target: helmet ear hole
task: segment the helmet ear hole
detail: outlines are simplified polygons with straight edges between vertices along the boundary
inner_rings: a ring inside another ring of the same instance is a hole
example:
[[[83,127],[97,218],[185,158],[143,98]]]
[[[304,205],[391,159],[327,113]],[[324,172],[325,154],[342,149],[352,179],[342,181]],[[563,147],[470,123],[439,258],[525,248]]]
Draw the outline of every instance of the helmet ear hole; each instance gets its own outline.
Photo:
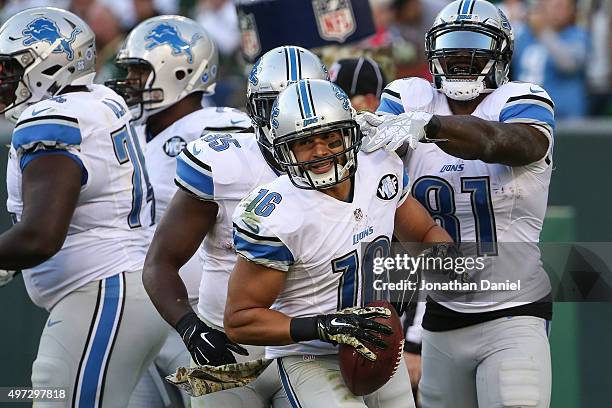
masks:
[[[57,64],[50,67],[41,72],[43,75],[52,76],[58,71],[61,69],[61,65]]]
[[[185,78],[186,74],[184,70],[179,70],[175,72],[175,76],[177,80],[181,80]]]

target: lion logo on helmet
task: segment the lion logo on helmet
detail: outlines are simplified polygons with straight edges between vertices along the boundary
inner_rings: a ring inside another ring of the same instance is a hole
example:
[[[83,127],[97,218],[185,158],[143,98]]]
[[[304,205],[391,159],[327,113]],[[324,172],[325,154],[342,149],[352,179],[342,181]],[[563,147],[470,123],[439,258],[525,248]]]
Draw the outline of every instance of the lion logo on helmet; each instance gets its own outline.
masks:
[[[23,42],[23,45],[28,46],[40,42],[46,42],[52,45],[59,41],[59,43],[52,53],[66,53],[68,61],[72,61],[74,57],[74,51],[72,48],[72,43],[76,40],[76,36],[83,31],[79,28],[75,27],[68,38],[64,37],[61,33],[59,28],[56,23],[56,22],[46,17],[40,17],[28,24],[22,33],[26,37]]]
[[[145,37],[145,41],[150,41],[145,45],[145,49],[149,50],[162,45],[167,45],[171,47],[173,56],[184,54],[187,56],[189,65],[193,63],[193,57],[192,48],[198,40],[202,38],[201,33],[195,33],[189,42],[182,38],[178,28],[168,23],[160,23],[151,30]]]

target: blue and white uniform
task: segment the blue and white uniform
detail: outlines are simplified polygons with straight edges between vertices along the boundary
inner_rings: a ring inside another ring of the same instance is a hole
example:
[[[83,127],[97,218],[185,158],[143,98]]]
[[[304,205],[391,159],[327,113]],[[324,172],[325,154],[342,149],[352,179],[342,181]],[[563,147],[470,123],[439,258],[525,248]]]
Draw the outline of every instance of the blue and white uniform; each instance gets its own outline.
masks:
[[[82,170],[82,187],[65,242],[60,252],[46,262],[23,272],[27,290],[36,305],[49,309],[67,294],[89,282],[106,278],[124,271],[136,271],[142,268],[147,249],[147,231],[152,222],[150,209],[153,197],[140,148],[129,126],[130,114],[122,98],[106,87],[92,84],[90,92],[70,93],[40,102],[28,108],[21,116],[14,129],[10,150],[7,184],[8,194],[8,211],[20,220],[23,205],[21,195],[21,174],[28,164],[37,157],[48,154],[62,154],[74,160]]]
[[[203,320],[219,330],[223,330],[223,318],[227,294],[228,279],[236,261],[236,254],[232,238],[232,215],[237,205],[255,186],[272,181],[280,175],[266,161],[253,133],[219,133],[211,132],[189,143],[177,158],[175,182],[177,186],[198,199],[216,202],[218,209],[215,224],[207,234],[199,250],[200,259],[202,263],[202,274],[199,288],[198,313]],[[247,386],[215,393],[201,397],[192,400],[192,406],[229,406],[241,408],[268,408],[271,404],[274,408],[287,407],[288,403],[281,386],[278,374],[271,365],[252,383]],[[238,362],[264,357],[264,348],[257,346],[245,346],[250,353],[247,357],[235,355]]]
[[[353,189],[353,196],[350,202],[341,201],[319,191],[296,188],[286,175],[268,184],[257,187],[240,204],[234,214],[234,240],[237,252],[251,262],[287,273],[283,289],[271,308],[292,317],[304,317],[332,313],[347,307],[362,305],[374,299],[373,283],[368,279],[374,275],[364,267],[364,257],[372,257],[376,253],[388,253],[393,232],[396,208],[404,202],[409,192],[408,177],[398,156],[381,150],[369,154],[359,153]],[[348,390],[340,377],[337,354],[339,348],[328,343],[316,340],[283,346],[266,346],[266,358],[278,358],[279,372],[289,399],[294,407],[336,406],[341,407],[376,406],[409,407],[414,405],[407,372],[403,363],[390,381],[375,393],[365,397],[355,397]]]
[[[150,137],[146,134],[143,135],[146,143],[145,155],[149,177],[155,193],[155,216],[156,224],[160,220],[175,193],[177,188],[174,182],[178,156],[187,144],[199,138],[204,134],[222,131],[236,131],[249,128],[251,124],[250,118],[244,113],[236,109],[223,107],[205,107],[179,119],[154,137]],[[202,266],[196,254],[181,268],[180,273],[188,292],[189,298],[195,301],[198,297],[198,290],[201,280]]]
[[[21,194],[22,173],[31,162],[44,155],[64,155],[75,161],[82,170],[81,190],[64,244],[56,255],[39,265],[23,271],[27,290],[34,303],[51,311],[49,319],[42,333],[37,357],[33,365],[32,382],[34,387],[63,387],[67,389],[67,406],[86,407],[108,407],[125,406],[140,374],[159,349],[167,333],[167,327],[155,310],[142,286],[141,273],[148,244],[148,230],[152,221],[150,209],[152,194],[139,145],[130,128],[130,114],[122,98],[104,86],[90,85],[87,92],[68,93],[33,105],[21,115],[13,133],[7,173],[8,209],[19,223],[23,207]]]
[[[154,136],[147,132],[144,124],[135,128],[142,144],[145,148],[145,157],[150,181],[155,193],[155,213],[156,227],[171,201],[177,189],[174,180],[176,169],[177,157],[188,143],[199,138],[204,134],[221,130],[230,131],[239,131],[251,126],[250,118],[240,110],[224,107],[205,107],[182,117]],[[137,387],[130,401],[130,407],[145,407],[149,408],[164,406],[163,400],[185,398],[190,398],[187,394],[179,395],[179,390],[162,380],[166,375],[175,372],[178,367],[189,365],[190,356],[180,336],[175,331],[171,331],[159,354]],[[190,302],[194,307],[197,303],[202,271],[202,266],[197,253],[178,271],[186,287]],[[154,232],[152,227],[151,238]]]
[[[475,250],[468,255],[484,257],[484,270],[467,272],[479,289],[466,291],[442,290],[430,291],[423,323],[423,375],[420,385],[423,407],[524,406],[547,407],[550,397],[551,376],[548,323],[552,316],[552,305],[548,299],[551,289],[549,279],[542,266],[538,244],[547,204],[548,191],[552,169],[553,133],[555,126],[553,102],[544,89],[531,83],[509,82],[496,89],[482,100],[471,115],[488,121],[531,125],[546,137],[550,144],[545,155],[531,164],[515,167],[476,160],[466,160],[447,154],[434,143],[421,143],[403,158],[412,182],[411,193],[447,231],[455,241]],[[425,111],[439,116],[452,115],[446,96],[423,79],[407,78],[391,82],[383,92],[377,113],[398,114],[407,111]],[[521,282],[521,289],[486,290],[482,285],[483,280],[502,282],[506,279]]]

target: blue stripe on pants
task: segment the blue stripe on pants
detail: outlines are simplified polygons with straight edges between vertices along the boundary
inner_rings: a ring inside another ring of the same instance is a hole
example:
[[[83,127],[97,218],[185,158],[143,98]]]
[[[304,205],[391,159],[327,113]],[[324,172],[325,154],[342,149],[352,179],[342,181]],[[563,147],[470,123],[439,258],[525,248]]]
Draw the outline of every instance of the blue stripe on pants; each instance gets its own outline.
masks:
[[[301,408],[300,404],[295,393],[292,388],[287,374],[282,363],[282,359],[278,357],[277,363],[279,374],[283,388],[287,397],[292,408]]]
[[[121,274],[104,279],[102,286],[104,295],[101,308],[96,316],[97,322],[97,326],[92,338],[89,353],[83,369],[80,381],[81,387],[78,399],[78,407],[98,407],[99,399],[102,393],[103,384],[101,384],[105,369],[109,359],[114,337],[116,333],[119,318],[121,314],[121,299],[123,295],[123,283]]]

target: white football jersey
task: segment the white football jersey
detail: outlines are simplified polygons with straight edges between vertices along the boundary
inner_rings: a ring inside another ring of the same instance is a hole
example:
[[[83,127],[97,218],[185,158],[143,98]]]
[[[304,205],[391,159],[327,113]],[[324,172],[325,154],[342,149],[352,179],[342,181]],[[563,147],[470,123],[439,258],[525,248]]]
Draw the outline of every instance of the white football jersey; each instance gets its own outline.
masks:
[[[177,188],[174,182],[174,176],[176,172],[176,158],[188,143],[197,139],[206,133],[223,131],[236,131],[251,127],[250,117],[237,109],[222,107],[207,107],[194,112],[181,118],[158,134],[151,138],[145,134],[140,137],[146,142],[145,155],[149,177],[155,193],[155,218],[157,224],[168,206]],[[197,253],[181,268],[180,275],[184,282],[190,299],[197,299],[202,269]],[[140,126],[139,131],[143,132],[144,128]]]
[[[541,87],[530,83],[509,82],[488,95],[471,115],[490,121],[509,123],[525,123],[533,126],[544,134],[550,142],[548,151],[543,159],[526,166],[514,167],[475,160],[466,160],[447,154],[434,143],[422,143],[404,158],[412,184],[411,193],[449,233],[456,242],[476,242],[476,255],[486,257],[486,269],[475,276],[477,280],[495,278],[499,283],[504,276],[513,281],[521,280],[521,289],[498,292],[484,291],[470,295],[470,301],[452,302],[448,303],[450,292],[441,292],[430,294],[435,300],[456,311],[463,312],[480,312],[506,308],[536,301],[548,294],[551,289],[549,280],[542,266],[537,245],[545,214],[552,166],[553,131],[555,126],[553,104],[549,96]],[[452,115],[445,95],[433,88],[432,84],[420,78],[409,78],[393,81],[383,93],[377,113],[397,114],[411,110],[425,111],[437,115]]]
[[[198,313],[216,326],[223,326],[223,317],[226,300],[228,279],[236,260],[236,256],[232,236],[232,215],[237,205],[255,186],[272,181],[280,175],[267,164],[253,133],[210,133],[188,144],[186,149],[178,156],[175,182],[179,187],[201,199],[216,202],[219,207],[214,227],[207,234],[199,251],[203,269],[199,289]]]
[[[21,219],[23,205],[21,194],[22,171],[32,159],[45,154],[64,154],[71,158],[82,168],[83,174],[81,190],[64,245],[58,253],[47,261],[23,272],[27,290],[34,303],[49,309],[65,295],[89,282],[103,279],[125,271],[134,271],[142,268],[148,245],[148,230],[151,224],[151,209],[152,194],[139,143],[129,124],[131,116],[123,99],[110,89],[100,85],[91,85],[88,92],[70,93],[37,103],[23,112],[13,131],[7,174],[8,210],[17,222]]]
[[[292,317],[303,317],[333,313],[344,308],[365,304],[375,299],[373,273],[365,266],[372,263],[363,260],[389,254],[396,208],[403,203],[409,190],[408,179],[398,155],[380,150],[369,154],[359,153],[352,202],[346,202],[335,199],[319,191],[296,188],[286,175],[266,185],[257,187],[240,204],[234,214],[234,240],[237,252],[251,261],[287,273],[284,288],[271,308]],[[266,357],[275,358],[292,354],[324,355],[337,353],[337,347],[319,340],[283,346],[266,347]]]

